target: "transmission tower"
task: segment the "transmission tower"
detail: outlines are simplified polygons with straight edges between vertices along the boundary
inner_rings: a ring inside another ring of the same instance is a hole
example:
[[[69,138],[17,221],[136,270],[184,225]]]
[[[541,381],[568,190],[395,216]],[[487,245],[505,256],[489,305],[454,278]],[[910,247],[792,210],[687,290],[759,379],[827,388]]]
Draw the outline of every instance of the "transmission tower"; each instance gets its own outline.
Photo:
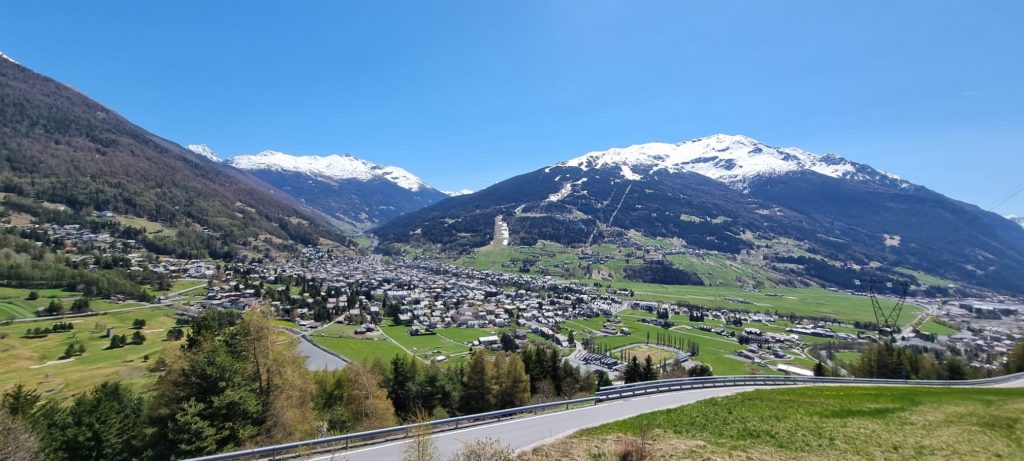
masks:
[[[879,336],[889,336],[891,342],[895,342],[896,333],[899,329],[898,321],[910,287],[910,283],[906,281],[895,281],[870,280],[866,281],[868,292],[876,319],[876,324],[879,330]],[[878,298],[876,288],[883,284],[890,290],[895,286],[899,285],[902,289],[895,305],[889,309],[884,308]],[[853,282],[858,286],[862,286],[862,282],[858,279]]]

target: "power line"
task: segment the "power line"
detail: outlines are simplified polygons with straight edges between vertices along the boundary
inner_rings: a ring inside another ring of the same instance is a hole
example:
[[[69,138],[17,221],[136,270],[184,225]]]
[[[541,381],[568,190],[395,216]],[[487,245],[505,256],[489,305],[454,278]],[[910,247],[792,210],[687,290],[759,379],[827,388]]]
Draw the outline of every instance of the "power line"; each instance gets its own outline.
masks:
[[[1007,202],[1022,192],[1024,192],[1024,183],[1022,183],[1006,196],[1000,200],[994,205],[989,207],[989,210],[994,210]]]

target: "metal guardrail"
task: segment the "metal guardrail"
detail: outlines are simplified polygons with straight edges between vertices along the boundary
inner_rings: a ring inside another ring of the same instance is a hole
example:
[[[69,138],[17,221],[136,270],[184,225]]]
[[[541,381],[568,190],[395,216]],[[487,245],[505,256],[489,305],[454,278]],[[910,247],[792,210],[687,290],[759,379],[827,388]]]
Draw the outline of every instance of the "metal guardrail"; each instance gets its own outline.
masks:
[[[375,440],[386,440],[411,436],[416,429],[427,428],[436,432],[493,420],[497,421],[504,417],[536,412],[565,406],[566,411],[575,405],[621,399],[640,395],[708,388],[829,384],[860,385],[896,385],[958,387],[990,385],[1024,379],[1024,372],[992,378],[956,381],[873,379],[818,377],[786,376],[748,376],[681,378],[608,386],[600,389],[594,397],[546,403],[420,423],[263,447],[195,458],[190,461],[220,461],[250,459],[258,459],[262,456],[283,455],[297,450],[333,446],[344,450],[353,445],[370,443]]]
[[[601,388],[595,395],[602,400],[610,400],[638,395],[684,390],[718,387],[760,386],[810,385],[817,384],[872,385],[901,385],[950,387],[990,385],[1024,379],[1024,372],[1015,374],[983,379],[954,381],[944,380],[912,380],[818,377],[786,376],[751,376],[683,378],[634,383]]]
[[[503,417],[531,413],[548,409],[564,407],[568,409],[575,405],[587,403],[598,404],[598,397],[587,397],[587,398],[559,401],[444,419],[421,423],[398,426],[362,432],[256,448],[196,458],[189,461],[215,461],[249,459],[256,459],[260,456],[277,454],[305,448],[336,445],[343,449],[349,447],[354,443],[365,443],[375,439],[382,439],[395,436],[406,437],[421,428],[428,428],[432,431],[454,429],[464,426],[493,420],[498,421]]]

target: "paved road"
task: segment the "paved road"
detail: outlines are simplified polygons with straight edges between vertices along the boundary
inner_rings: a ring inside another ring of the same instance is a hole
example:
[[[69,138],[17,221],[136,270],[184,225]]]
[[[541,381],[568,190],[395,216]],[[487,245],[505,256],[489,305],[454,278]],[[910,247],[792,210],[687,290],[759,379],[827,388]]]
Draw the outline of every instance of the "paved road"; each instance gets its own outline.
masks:
[[[445,459],[452,453],[460,449],[465,441],[489,438],[497,439],[517,450],[524,450],[568,435],[581,429],[631,417],[637,414],[675,407],[709,398],[734,394],[754,389],[754,386],[716,389],[698,390],[653,395],[613,401],[564,411],[519,418],[470,428],[438,433],[434,438]],[[408,439],[333,454],[316,456],[309,460],[366,461],[401,460]]]
[[[438,433],[433,436],[444,458],[461,448],[463,442],[488,438],[497,439],[517,450],[525,450],[566,436],[579,430],[634,416],[640,414],[680,406],[710,398],[735,394],[759,388],[752,386],[745,387],[692,390],[617,400],[571,410],[515,419],[464,429]],[[393,442],[354,449],[346,452],[310,457],[309,461],[377,461],[401,459],[408,440],[401,440]],[[998,385],[992,387],[1024,387],[1024,379]]]

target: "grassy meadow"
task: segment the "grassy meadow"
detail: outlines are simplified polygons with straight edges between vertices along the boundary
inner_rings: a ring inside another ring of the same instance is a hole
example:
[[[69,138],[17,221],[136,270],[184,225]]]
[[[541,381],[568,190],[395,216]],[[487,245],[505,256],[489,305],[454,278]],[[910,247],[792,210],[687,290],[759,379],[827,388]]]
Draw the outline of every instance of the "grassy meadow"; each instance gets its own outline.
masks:
[[[775,285],[771,272],[753,263],[736,261],[722,256],[671,255],[666,257],[678,267],[697,273],[705,282],[707,286],[664,285],[635,282],[623,279],[623,269],[627,263],[637,263],[643,256],[632,250],[625,250],[611,245],[595,245],[590,250],[592,254],[611,257],[609,262],[593,265],[587,273],[587,263],[578,258],[578,251],[560,245],[542,242],[532,247],[501,247],[489,246],[479,250],[472,256],[455,259],[454,263],[478,269],[517,272],[524,260],[536,261],[530,272],[536,275],[551,275],[614,288],[633,290],[635,300],[666,302],[684,301],[714,307],[788,313],[819,317],[833,317],[847,321],[875,321],[869,298],[820,288],[786,288]],[[907,323],[923,310],[920,306],[909,305],[904,308],[903,318]],[[743,298],[751,304],[731,302],[725,298]],[[745,287],[759,285],[759,290],[751,291]],[[929,278],[927,282],[939,282]]]
[[[177,347],[178,343],[164,341],[166,330],[175,325],[174,310],[156,308],[130,312],[70,319],[64,321],[73,323],[75,329],[69,332],[53,333],[41,338],[25,338],[25,329],[51,327],[55,321],[43,321],[19,323],[0,327],[0,357],[0,389],[5,389],[17,383],[37,389],[46,396],[67,397],[84,391],[104,381],[115,380],[142,386],[152,381],[156,377],[146,369],[166,347]],[[107,326],[114,328],[115,333],[131,336],[134,331],[131,327],[134,319],[146,319],[146,326],[141,330],[147,339],[143,345],[128,345],[119,349],[107,350],[110,341],[105,336]],[[84,344],[87,352],[68,361],[60,360],[69,344]]]

